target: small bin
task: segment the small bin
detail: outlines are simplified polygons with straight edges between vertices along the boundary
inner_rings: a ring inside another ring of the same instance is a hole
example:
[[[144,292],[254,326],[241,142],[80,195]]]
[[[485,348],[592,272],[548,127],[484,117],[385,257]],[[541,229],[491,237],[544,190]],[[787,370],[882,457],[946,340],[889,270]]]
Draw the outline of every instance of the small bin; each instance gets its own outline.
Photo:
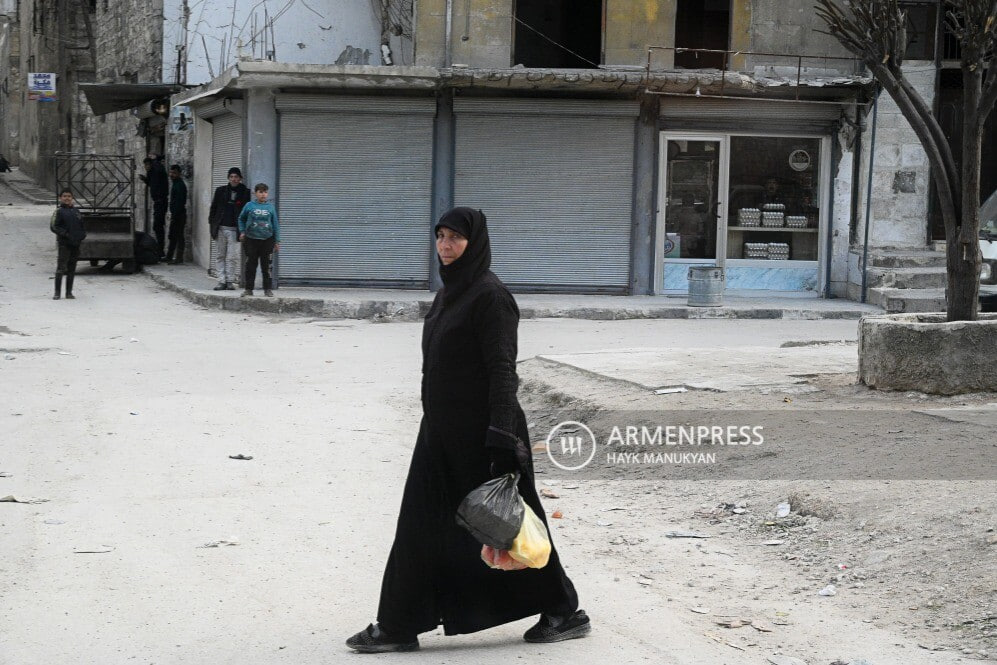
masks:
[[[713,307],[722,306],[725,277],[724,269],[716,266],[690,266],[688,273],[689,290],[688,295],[688,305],[699,307]]]

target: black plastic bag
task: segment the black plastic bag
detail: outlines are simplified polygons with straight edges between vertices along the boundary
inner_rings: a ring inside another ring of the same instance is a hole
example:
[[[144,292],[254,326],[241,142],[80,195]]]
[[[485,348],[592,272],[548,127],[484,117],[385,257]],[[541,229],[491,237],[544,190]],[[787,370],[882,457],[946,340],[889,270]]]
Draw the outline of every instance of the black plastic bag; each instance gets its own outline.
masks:
[[[457,523],[469,531],[480,543],[497,549],[506,550],[510,549],[521,528],[524,516],[523,503],[518,492],[517,485],[520,477],[518,473],[510,473],[488,481],[470,492],[462,501],[458,508],[456,515]]]

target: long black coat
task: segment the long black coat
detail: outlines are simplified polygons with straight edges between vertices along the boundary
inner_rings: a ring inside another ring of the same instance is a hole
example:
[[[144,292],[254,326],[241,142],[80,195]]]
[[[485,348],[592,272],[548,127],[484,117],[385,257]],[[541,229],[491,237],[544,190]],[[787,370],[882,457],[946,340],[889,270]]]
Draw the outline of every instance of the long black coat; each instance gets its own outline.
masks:
[[[449,304],[440,291],[426,317],[423,334],[422,420],[405,488],[394,542],[384,574],[377,621],[390,633],[415,634],[435,629],[441,622],[447,635],[473,632],[540,613],[569,614],[578,608],[577,595],[554,550],[545,568],[510,571],[492,570],[480,558],[481,544],[455,522],[455,512],[464,495],[490,478],[488,446],[511,448],[519,446],[522,460],[520,494],[539,517],[547,521],[535,488],[526,419],[516,397],[518,378],[516,373],[518,309],[512,296],[496,276],[488,270]]]

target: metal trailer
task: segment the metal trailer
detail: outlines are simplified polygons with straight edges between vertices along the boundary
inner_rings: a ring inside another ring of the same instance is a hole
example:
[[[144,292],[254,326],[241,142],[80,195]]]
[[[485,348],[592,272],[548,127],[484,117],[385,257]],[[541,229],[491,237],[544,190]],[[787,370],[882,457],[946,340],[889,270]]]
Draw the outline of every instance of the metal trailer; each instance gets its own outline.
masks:
[[[92,266],[103,260],[121,263],[125,271],[130,273],[136,270],[135,249],[135,194],[134,190],[135,160],[129,156],[56,152],[55,156],[56,196],[65,187],[71,190],[80,209],[87,235],[80,248],[79,260],[89,260]]]

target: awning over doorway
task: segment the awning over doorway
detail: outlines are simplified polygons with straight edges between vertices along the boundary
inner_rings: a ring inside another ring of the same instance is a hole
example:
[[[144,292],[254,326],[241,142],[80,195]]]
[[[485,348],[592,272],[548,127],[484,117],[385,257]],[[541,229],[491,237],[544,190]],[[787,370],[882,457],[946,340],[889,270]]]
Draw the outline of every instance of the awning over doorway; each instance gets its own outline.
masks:
[[[113,84],[79,84],[79,89],[83,91],[92,110],[98,116],[114,112],[127,110],[158,98],[167,97],[185,89],[183,85],[147,83],[143,84]]]

